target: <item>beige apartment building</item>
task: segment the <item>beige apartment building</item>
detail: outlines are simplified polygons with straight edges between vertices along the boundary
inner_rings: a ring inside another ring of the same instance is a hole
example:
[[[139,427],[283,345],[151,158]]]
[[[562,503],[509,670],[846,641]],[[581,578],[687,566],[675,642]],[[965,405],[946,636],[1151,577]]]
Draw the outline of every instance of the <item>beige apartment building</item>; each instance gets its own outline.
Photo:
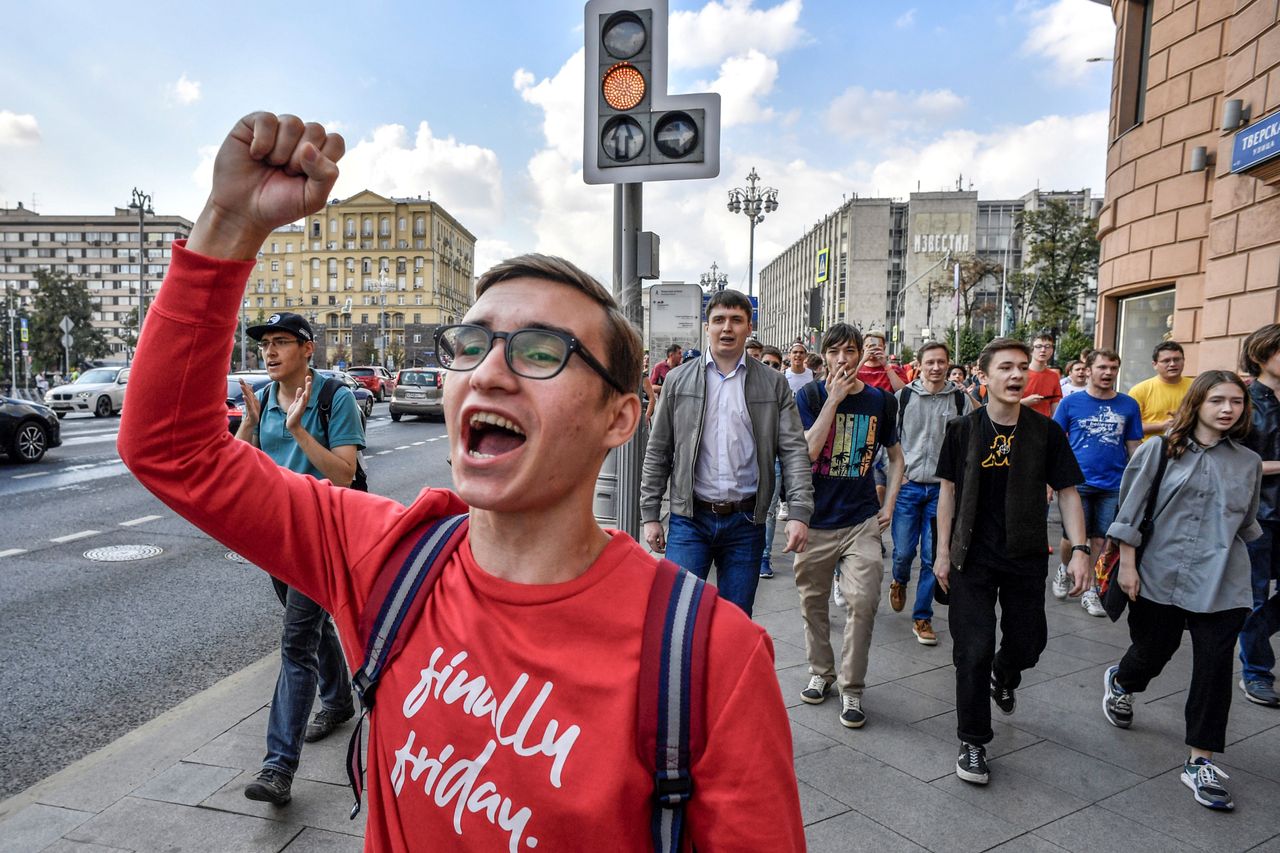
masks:
[[[1280,32],[1277,0],[1109,0],[1117,27],[1109,130],[1105,205],[1100,216],[1101,255],[1097,339],[1100,345],[1116,346],[1124,359],[1121,388],[1149,375],[1151,347],[1162,339],[1174,339],[1186,347],[1189,373],[1237,366],[1241,339],[1260,326],[1280,319]]]
[[[109,215],[43,215],[18,203],[14,208],[0,208],[0,280],[9,296],[16,295],[19,305],[29,306],[36,290],[35,273],[42,269],[64,274],[84,284],[95,308],[91,323],[104,330],[114,358],[126,359],[126,319],[136,328],[140,296],[145,290],[145,304],[150,304],[167,272],[173,240],[188,237],[193,223],[182,216],[145,214],[140,224],[137,209],[117,208]]]
[[[431,363],[434,356],[434,330],[440,325],[459,321],[473,302],[475,237],[437,203],[419,198],[386,198],[366,189],[344,200],[335,199],[303,222],[277,229],[264,243],[246,287],[242,313],[247,326],[262,321],[275,311],[288,310],[305,315],[316,330],[316,363],[322,365],[376,363],[380,356],[379,340],[385,328],[388,366]]]

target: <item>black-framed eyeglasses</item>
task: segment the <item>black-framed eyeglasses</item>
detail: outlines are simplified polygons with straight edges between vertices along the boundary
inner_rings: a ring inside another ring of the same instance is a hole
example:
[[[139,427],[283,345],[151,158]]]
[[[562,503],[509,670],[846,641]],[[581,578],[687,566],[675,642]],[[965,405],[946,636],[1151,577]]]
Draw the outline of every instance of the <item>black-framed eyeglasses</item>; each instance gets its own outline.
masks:
[[[563,370],[572,354],[576,352],[587,365],[620,394],[634,393],[620,385],[576,337],[559,330],[541,328],[525,328],[507,332],[494,331],[479,325],[455,324],[439,328],[435,334],[437,361],[447,370],[459,372],[472,371],[480,365],[491,350],[495,339],[504,340],[504,356],[508,367],[518,376],[535,380],[552,379]]]

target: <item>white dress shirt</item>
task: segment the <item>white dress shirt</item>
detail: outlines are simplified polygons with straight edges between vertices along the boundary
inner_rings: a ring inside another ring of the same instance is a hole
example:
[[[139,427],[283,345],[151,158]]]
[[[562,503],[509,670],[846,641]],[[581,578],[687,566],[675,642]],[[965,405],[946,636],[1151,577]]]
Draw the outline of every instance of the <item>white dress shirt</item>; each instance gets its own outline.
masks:
[[[753,430],[745,400],[746,363],[744,353],[728,375],[721,373],[709,351],[704,357],[706,381],[704,418],[694,473],[694,493],[696,497],[712,502],[741,500],[757,492],[758,481]]]

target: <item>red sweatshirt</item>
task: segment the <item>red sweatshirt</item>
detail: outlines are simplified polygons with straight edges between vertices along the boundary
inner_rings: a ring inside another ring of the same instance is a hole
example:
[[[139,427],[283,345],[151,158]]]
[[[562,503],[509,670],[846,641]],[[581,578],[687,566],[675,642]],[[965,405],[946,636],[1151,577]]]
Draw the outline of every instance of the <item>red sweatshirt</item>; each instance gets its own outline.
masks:
[[[583,575],[564,584],[528,585],[503,581],[476,565],[467,540],[446,567],[404,651],[382,677],[370,728],[367,769],[367,851],[456,850],[488,851],[649,850],[652,780],[637,755],[635,736],[641,629],[656,562],[630,538],[619,532]],[[164,286],[151,308],[133,368],[119,440],[119,454],[140,481],[170,507],[214,538],[313,598],[332,614],[353,669],[361,663],[357,622],[376,574],[398,543],[426,520],[467,509],[457,496],[443,489],[425,489],[410,506],[287,471],[225,430],[225,378],[238,308],[253,262],[218,261],[189,252],[178,241]],[[707,747],[693,768],[695,788],[686,823],[699,851],[793,851],[805,847],[788,720],[775,675],[769,635],[733,606],[718,601],[712,624],[707,671]]]

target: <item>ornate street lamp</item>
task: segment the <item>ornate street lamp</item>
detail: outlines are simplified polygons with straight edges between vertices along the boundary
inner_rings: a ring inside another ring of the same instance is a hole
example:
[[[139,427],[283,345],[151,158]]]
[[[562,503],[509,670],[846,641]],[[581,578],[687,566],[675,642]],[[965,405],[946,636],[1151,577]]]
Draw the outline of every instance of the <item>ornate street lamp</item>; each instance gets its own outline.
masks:
[[[756,185],[761,181],[754,167],[747,177],[748,185],[747,189],[737,188],[729,191],[728,209],[731,213],[747,215],[750,225],[749,270],[748,279],[748,296],[752,295],[754,283],[754,230],[757,224],[764,220],[764,213],[776,211],[778,204],[778,190],[770,187],[760,188]]]
[[[723,290],[727,287],[728,278],[727,274],[719,273],[717,265],[714,261],[711,266],[710,272],[701,274],[700,281],[701,286],[704,291],[716,291]]]
[[[146,254],[144,229],[145,215],[155,215],[151,206],[152,198],[150,194],[144,193],[135,187],[132,191],[132,200],[128,209],[137,211],[138,217],[139,251],[139,299],[137,317],[137,324],[134,349],[140,337],[145,314],[145,276]]]

